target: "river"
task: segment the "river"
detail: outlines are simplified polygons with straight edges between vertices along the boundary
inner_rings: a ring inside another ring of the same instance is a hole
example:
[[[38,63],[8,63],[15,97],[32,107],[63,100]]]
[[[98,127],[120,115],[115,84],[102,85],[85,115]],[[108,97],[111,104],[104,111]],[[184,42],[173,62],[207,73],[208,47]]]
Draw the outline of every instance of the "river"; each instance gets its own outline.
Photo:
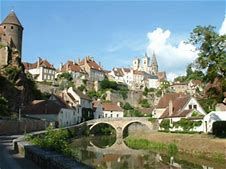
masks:
[[[182,160],[179,155],[175,155],[178,157],[169,157],[166,155],[154,152],[141,150],[135,150],[130,148],[126,146],[123,140],[118,139],[117,141],[115,137],[107,136],[95,136],[91,137],[86,137],[78,139],[74,139],[70,145],[73,150],[77,153],[77,158],[83,162],[98,169],[223,169],[222,166],[213,164],[211,167],[211,163],[208,162],[208,166],[201,160],[196,159],[195,162],[191,161]]]

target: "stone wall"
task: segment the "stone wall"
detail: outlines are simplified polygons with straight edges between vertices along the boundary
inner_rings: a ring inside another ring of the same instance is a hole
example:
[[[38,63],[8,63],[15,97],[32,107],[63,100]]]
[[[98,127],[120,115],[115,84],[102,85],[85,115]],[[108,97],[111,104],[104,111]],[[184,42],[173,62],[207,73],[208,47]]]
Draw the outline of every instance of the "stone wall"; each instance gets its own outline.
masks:
[[[40,120],[31,119],[27,119],[23,118],[21,121],[15,120],[0,120],[0,135],[4,135],[21,134],[28,133],[30,132],[44,130],[48,124],[47,122]]]

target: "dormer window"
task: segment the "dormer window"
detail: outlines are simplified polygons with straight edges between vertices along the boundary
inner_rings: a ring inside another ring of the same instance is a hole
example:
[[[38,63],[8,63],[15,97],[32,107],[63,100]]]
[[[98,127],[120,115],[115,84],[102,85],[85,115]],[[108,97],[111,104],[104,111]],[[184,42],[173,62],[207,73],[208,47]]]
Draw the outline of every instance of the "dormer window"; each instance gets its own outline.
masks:
[[[192,105],[189,105],[189,109],[192,109]]]
[[[193,105],[193,108],[196,109],[197,109],[197,105]]]

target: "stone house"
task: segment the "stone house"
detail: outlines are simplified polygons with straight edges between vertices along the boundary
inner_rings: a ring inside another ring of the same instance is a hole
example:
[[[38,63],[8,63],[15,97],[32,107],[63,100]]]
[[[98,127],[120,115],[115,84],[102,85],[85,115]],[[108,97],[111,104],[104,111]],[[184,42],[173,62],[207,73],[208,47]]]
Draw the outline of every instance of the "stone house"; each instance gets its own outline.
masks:
[[[172,84],[171,85],[170,87],[173,92],[178,93],[188,93],[188,87],[187,83],[176,82]]]
[[[35,81],[39,81],[40,82],[44,81],[53,82],[55,79],[56,69],[52,66],[54,65],[50,64],[47,60],[44,60],[40,58],[38,58],[38,61],[32,64],[30,63],[23,63],[25,68],[25,72],[29,72],[33,77]]]
[[[89,56],[85,57],[82,61],[78,62],[79,66],[84,70],[85,70],[88,75],[89,80],[94,81],[102,81],[104,79],[105,75],[103,70],[101,66],[99,65],[101,64],[97,64],[94,59]]]
[[[105,102],[103,104],[102,102],[103,110],[103,117],[106,118],[122,118],[124,116],[123,109],[121,108],[119,103],[115,103]]]
[[[25,107],[22,111],[23,115],[34,118],[45,120],[48,122],[56,124],[55,125],[55,127],[64,127],[76,124],[80,122],[79,119],[79,114],[73,109],[68,106],[67,105],[60,97],[53,95],[47,100],[36,100],[32,101],[32,103]]]
[[[168,118],[172,120],[173,121],[178,121],[182,118],[186,118],[190,117],[197,118],[203,118],[204,115],[206,115],[206,113],[201,106],[197,100],[193,97],[179,93],[167,93],[169,94],[165,94],[159,101],[159,102],[153,111],[153,116],[156,118],[161,119]],[[194,114],[195,111],[195,116]]]
[[[76,62],[70,61],[66,61],[68,62],[63,65],[61,65],[60,70],[59,68],[60,73],[67,72],[71,73],[74,79],[78,78],[82,79],[86,79],[87,74]]]
[[[88,120],[93,119],[93,112],[92,105],[92,101],[87,95],[82,92],[78,90],[73,90],[73,89],[71,86],[70,88],[65,90],[60,94],[63,99],[67,104],[78,112],[80,121],[84,121]]]

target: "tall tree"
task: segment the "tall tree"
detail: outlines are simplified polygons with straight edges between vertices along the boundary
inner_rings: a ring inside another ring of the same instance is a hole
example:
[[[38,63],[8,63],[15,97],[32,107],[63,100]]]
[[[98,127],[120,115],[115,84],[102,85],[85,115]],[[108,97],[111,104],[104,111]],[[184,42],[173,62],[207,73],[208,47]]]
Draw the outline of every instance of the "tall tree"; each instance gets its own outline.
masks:
[[[226,35],[220,35],[216,32],[215,31],[213,26],[201,27],[203,26],[197,26],[193,31],[191,34],[190,38],[190,42],[194,45],[196,46],[199,51],[198,57],[195,63],[196,67],[200,70],[204,70],[205,74],[205,78],[206,82],[212,82],[217,78],[221,79],[225,79],[226,71]]]

